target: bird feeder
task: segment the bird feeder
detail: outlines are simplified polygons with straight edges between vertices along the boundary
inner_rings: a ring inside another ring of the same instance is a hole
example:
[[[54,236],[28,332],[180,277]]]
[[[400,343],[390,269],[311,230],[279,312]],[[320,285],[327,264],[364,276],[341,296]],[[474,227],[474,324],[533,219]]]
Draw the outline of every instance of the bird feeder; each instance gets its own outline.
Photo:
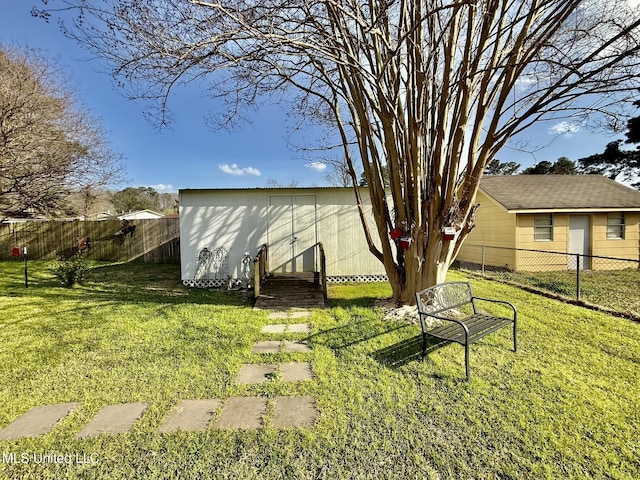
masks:
[[[395,228],[390,231],[390,236],[394,241],[399,239],[402,235],[402,231],[400,229],[396,228]]]
[[[413,241],[412,237],[407,235],[402,235],[404,236],[400,237],[399,244],[400,248],[405,251],[409,249]]]
[[[454,227],[445,227],[443,230],[443,234],[442,238],[446,241],[450,241],[454,239],[455,237],[456,232]]]
[[[16,258],[20,256],[20,249],[18,246],[14,246],[12,249],[12,255],[15,259]]]

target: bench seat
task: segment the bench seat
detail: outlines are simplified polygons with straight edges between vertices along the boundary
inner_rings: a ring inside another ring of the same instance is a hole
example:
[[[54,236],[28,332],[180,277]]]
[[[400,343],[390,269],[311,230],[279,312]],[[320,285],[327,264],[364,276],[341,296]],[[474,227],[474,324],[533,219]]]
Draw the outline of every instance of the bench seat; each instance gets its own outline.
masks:
[[[473,296],[470,282],[446,282],[426,289],[416,294],[422,332],[422,358],[426,357],[426,348],[428,336],[451,342],[457,342],[465,347],[465,359],[466,379],[470,379],[469,356],[469,346],[489,334],[507,326],[513,326],[513,350],[517,351],[516,327],[517,323],[517,311],[514,305],[509,302],[498,300],[482,298]],[[478,311],[477,302],[486,302],[506,305],[512,310],[512,317],[501,317]],[[429,329],[429,318],[437,320],[441,325]],[[472,313],[464,314],[464,308],[470,306]]]

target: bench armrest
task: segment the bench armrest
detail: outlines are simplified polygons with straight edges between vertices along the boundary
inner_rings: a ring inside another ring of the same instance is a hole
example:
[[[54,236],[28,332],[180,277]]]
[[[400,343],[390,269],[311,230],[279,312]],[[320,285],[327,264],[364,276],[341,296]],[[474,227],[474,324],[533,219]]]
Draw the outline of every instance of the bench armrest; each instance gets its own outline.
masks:
[[[517,312],[516,307],[511,303],[507,301],[498,300],[494,299],[490,299],[486,298],[473,296],[472,298],[472,302],[474,310],[474,313],[477,313],[476,310],[475,300],[486,301],[486,302],[497,303],[507,305],[513,310],[513,317],[515,321],[517,314]]]

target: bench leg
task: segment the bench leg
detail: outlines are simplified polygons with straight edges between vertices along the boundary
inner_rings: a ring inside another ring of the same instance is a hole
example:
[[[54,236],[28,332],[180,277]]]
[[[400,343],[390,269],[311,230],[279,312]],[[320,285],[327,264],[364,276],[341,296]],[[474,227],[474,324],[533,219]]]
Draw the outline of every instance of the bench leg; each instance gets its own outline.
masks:
[[[513,351],[516,352],[517,350],[517,344],[516,327],[516,323],[514,320],[513,327],[513,338],[514,346]]]
[[[423,362],[426,355],[426,343],[427,345],[426,339],[427,335],[423,331],[422,336],[422,360]]]
[[[466,378],[468,382],[470,379],[470,375],[469,356],[469,347],[468,343],[466,344],[465,345],[465,360]]]

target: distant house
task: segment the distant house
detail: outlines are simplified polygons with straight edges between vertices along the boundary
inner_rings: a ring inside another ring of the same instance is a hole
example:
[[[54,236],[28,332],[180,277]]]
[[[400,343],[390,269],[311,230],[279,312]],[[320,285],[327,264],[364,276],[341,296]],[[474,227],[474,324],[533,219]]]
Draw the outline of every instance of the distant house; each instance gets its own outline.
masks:
[[[253,259],[263,244],[268,244],[269,272],[319,272],[319,252],[318,243],[322,243],[326,256],[326,273],[330,282],[380,280],[386,279],[383,265],[369,252],[352,188],[321,188],[198,189],[188,189],[179,191],[180,202],[181,278],[185,284],[199,286],[217,286],[229,278],[240,279],[245,273],[245,252]],[[368,193],[362,191],[364,207],[374,230]]]
[[[467,238],[457,258],[461,262],[480,264],[484,260],[485,265],[507,268],[511,270],[557,270],[563,266],[557,263],[550,264],[544,256],[539,256],[537,262],[529,252],[517,250],[538,250],[639,260],[640,254],[640,193],[604,177],[593,175],[516,175],[512,176],[488,176],[481,180],[477,201],[480,205],[476,217],[475,227]],[[604,259],[581,257],[581,268],[594,269],[623,268],[623,264],[615,264]],[[575,269],[576,256],[564,256],[565,268]],[[482,245],[503,248],[480,249]]]
[[[155,219],[164,218],[164,215],[160,213],[150,210],[146,209],[141,211],[130,212],[118,215],[116,216],[120,220],[136,220]]]

